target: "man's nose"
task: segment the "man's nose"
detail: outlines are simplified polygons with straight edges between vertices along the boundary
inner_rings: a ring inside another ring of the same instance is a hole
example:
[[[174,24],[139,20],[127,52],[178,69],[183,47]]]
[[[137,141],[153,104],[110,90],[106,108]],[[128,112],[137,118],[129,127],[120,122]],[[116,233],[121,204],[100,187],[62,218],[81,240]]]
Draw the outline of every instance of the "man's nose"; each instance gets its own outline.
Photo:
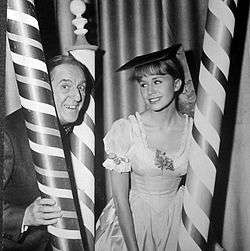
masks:
[[[78,88],[74,88],[71,92],[71,97],[75,99],[74,100],[79,102],[80,101],[82,100],[82,96],[80,90]]]

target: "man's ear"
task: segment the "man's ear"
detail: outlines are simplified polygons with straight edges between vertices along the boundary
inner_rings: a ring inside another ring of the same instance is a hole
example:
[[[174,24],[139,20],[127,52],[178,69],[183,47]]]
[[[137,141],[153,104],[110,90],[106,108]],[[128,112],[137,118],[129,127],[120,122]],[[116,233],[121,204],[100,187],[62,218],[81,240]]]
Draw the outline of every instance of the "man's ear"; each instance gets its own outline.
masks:
[[[175,92],[179,91],[179,90],[181,87],[182,83],[181,79],[176,79],[174,82],[174,90]]]

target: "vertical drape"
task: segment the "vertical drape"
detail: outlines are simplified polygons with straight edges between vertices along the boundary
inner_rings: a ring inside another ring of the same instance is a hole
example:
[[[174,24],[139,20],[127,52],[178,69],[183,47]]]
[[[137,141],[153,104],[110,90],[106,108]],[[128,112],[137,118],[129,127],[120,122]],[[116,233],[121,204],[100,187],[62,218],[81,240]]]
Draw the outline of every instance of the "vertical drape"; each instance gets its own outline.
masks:
[[[204,19],[206,12],[207,1],[195,1],[195,4],[190,4],[190,1],[184,0],[175,1],[165,0],[129,0],[125,1],[119,0],[107,0],[103,1],[98,1],[99,24],[100,38],[99,45],[104,52],[103,61],[103,92],[104,102],[103,106],[104,112],[104,131],[108,130],[114,120],[144,108],[142,101],[139,99],[138,90],[131,82],[129,78],[129,72],[116,73],[115,70],[125,62],[134,57],[145,53],[149,53],[167,47],[173,43],[182,43],[185,50],[194,50],[195,53],[200,52],[202,42],[201,39],[203,35]]]
[[[250,176],[250,131],[249,127],[250,123],[250,18],[250,11],[249,4],[246,0],[244,10],[239,17],[241,21],[242,19],[246,20],[248,14],[248,22],[246,27],[242,24],[238,26],[241,32],[246,31],[245,43],[241,40],[237,41],[233,50],[233,58],[236,63],[233,65],[237,67],[237,61],[241,67],[241,71],[238,72],[233,69],[233,74],[231,84],[237,87],[231,88],[235,93],[239,93],[237,105],[236,120],[234,131],[233,144],[231,156],[230,172],[228,186],[224,220],[223,237],[223,246],[228,251],[246,251],[250,250],[250,194],[249,190]],[[242,63],[238,60],[241,55],[243,50],[243,56]],[[239,35],[244,38],[244,33]],[[235,94],[229,94],[231,97]]]
[[[75,35],[73,31],[72,20],[74,18],[70,11],[70,4],[71,0],[59,0],[61,1],[54,0],[54,4],[55,8],[57,25],[58,30],[59,42],[61,44],[57,45],[60,47],[61,54],[68,54],[68,53],[67,49],[71,46],[73,45],[73,41],[75,40]]]

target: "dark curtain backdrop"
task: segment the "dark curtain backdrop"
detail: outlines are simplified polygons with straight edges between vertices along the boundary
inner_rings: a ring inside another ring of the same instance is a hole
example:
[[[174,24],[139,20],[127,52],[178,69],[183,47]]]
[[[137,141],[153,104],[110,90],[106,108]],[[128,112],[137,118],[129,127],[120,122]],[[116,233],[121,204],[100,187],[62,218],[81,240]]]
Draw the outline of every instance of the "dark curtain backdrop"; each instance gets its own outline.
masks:
[[[144,109],[144,105],[140,97],[137,85],[130,80],[130,71],[116,72],[116,69],[133,57],[165,48],[175,43],[182,43],[187,57],[193,79],[194,85],[197,85],[200,58],[208,0],[195,0],[197,1],[184,0],[102,0],[97,1],[99,36],[99,47],[103,52],[102,83],[102,98],[98,99],[95,103],[102,102],[103,130],[99,135],[104,134],[110,129],[112,122],[117,119]],[[106,182],[106,198],[107,200],[111,197],[109,177],[104,180],[103,171],[100,171],[101,167],[97,165],[97,178],[96,176],[97,187],[104,187],[104,182]],[[100,197],[100,202],[103,196],[98,193],[97,198]]]

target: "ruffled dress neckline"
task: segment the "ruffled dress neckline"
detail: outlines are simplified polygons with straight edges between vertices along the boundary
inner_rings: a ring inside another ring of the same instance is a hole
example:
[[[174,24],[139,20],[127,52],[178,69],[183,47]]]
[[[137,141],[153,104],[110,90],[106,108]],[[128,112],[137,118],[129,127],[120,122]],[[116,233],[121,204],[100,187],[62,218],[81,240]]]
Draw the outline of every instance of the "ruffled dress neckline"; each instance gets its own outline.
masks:
[[[188,120],[188,115],[184,114],[185,116],[185,124],[184,129],[182,135],[182,137],[179,148],[176,153],[169,153],[166,149],[162,149],[155,147],[151,147],[148,142],[148,138],[145,129],[142,119],[142,118],[139,112],[136,112],[135,115],[136,118],[141,132],[142,140],[146,148],[151,151],[154,152],[158,151],[165,154],[173,159],[177,158],[179,156],[184,152],[188,134],[188,124],[189,118]]]

